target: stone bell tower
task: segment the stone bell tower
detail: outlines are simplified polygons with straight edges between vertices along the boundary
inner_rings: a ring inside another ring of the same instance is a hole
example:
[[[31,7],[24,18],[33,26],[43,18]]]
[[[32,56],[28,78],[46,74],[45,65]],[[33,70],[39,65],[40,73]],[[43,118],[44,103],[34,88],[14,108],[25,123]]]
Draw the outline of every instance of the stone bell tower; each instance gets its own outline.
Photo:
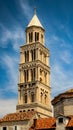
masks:
[[[24,111],[34,111],[38,112],[38,114],[42,117],[48,117],[52,116],[51,102],[50,99],[50,74],[49,57],[49,50],[45,47],[44,42],[44,31],[45,31],[36,14],[37,13],[35,13],[31,20],[26,28],[26,44],[21,46],[20,49],[20,56],[19,73],[18,91],[18,103],[16,108],[17,112],[20,111],[20,112]]]

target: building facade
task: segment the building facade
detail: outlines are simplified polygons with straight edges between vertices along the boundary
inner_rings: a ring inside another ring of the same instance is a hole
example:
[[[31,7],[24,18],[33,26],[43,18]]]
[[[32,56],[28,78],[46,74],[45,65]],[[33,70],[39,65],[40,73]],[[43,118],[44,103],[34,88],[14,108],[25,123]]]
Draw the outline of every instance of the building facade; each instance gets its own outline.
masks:
[[[50,54],[48,49],[45,47],[44,40],[44,33],[45,31],[36,14],[35,13],[33,17],[26,28],[26,44],[20,47],[20,56],[19,73],[18,91],[18,103],[16,108],[17,112],[28,111],[37,111],[41,117],[48,117],[52,116],[51,102],[50,97],[50,90],[51,92],[50,85],[50,71],[49,58]]]
[[[73,89],[70,89],[70,90],[60,94],[52,100],[52,102],[54,113],[54,117],[57,117],[61,114],[65,116],[73,115]]]

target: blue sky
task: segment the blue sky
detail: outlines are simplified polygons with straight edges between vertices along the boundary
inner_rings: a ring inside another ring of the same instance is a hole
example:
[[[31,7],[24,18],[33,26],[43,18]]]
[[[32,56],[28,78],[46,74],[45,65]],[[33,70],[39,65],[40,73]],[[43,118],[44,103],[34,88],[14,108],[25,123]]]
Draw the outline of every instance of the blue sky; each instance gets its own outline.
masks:
[[[34,13],[34,8],[36,5],[37,9],[37,15],[45,29],[45,43],[46,47],[50,50],[50,56],[51,76],[51,96],[52,98],[58,94],[67,90],[71,88],[73,88],[73,0],[0,0],[0,105],[0,116],[7,113],[15,111],[15,109],[17,102],[17,93],[18,73],[18,66],[20,57],[19,52],[19,46],[25,44],[25,29],[32,17]]]

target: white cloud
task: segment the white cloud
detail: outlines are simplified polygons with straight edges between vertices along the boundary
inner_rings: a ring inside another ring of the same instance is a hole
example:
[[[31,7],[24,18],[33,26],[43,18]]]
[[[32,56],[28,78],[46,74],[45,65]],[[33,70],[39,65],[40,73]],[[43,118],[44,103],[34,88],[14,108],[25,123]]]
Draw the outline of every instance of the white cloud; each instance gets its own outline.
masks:
[[[24,30],[21,30],[23,29],[19,27],[12,29],[14,30],[9,30],[0,23],[0,26],[2,30],[2,34],[0,40],[0,45],[2,48],[6,48],[10,40],[12,45],[12,46],[15,51],[17,51],[18,50],[21,43],[22,42],[26,41],[25,40]]]
[[[20,5],[23,12],[28,20],[31,18],[32,10],[32,9],[29,3],[28,4],[28,0],[20,0],[19,3],[20,1]]]
[[[11,91],[15,93],[17,93],[17,89],[18,77],[18,65],[17,67],[18,62],[18,58],[13,56],[10,56],[6,54],[3,55],[4,58],[1,58],[0,61],[1,59],[0,64],[2,65],[3,69],[5,69],[8,79],[7,83],[3,89],[0,87],[1,92],[7,91]]]
[[[16,99],[0,99],[0,105],[1,103],[0,108],[0,113],[1,111],[0,116],[0,118],[5,115],[11,113],[15,112],[16,111],[16,107],[17,101]]]
[[[52,93],[52,97],[56,96],[58,94],[68,90],[69,89],[73,87],[73,79],[71,74],[70,73],[66,73],[68,72],[64,70],[64,69],[59,62],[57,64],[57,62],[52,65],[54,66],[51,66],[51,81]]]
[[[61,52],[60,57],[65,63],[70,64],[71,64],[72,59],[71,54],[69,51],[70,50],[65,50]]]

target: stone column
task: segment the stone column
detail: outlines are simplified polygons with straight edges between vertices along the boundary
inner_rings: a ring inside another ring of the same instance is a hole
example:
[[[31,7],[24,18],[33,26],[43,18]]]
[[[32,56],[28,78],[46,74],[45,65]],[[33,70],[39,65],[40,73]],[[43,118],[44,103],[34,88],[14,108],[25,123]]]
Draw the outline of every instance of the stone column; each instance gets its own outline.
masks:
[[[22,69],[20,72],[20,83],[24,83],[24,71]]]
[[[29,41],[29,33],[26,33],[26,42],[28,45]]]
[[[33,30],[33,42],[35,42],[35,32]]]
[[[42,59],[40,57],[40,50],[38,48],[37,52],[38,50],[37,55],[38,60]]]
[[[36,48],[36,60],[38,60],[38,48]]]
[[[38,67],[38,81],[40,81],[40,67]]]
[[[47,66],[49,63],[49,59],[47,54],[46,59]]]
[[[39,35],[39,42],[42,43],[41,34],[40,32]]]
[[[38,67],[36,67],[36,80],[38,80]]]
[[[18,105],[22,104],[21,103],[21,90],[18,90]]]
[[[24,52],[20,52],[20,63],[24,63],[25,59]]]
[[[23,104],[24,103],[23,99],[24,101],[24,96],[23,92],[25,91],[21,90],[20,89],[19,98],[20,104]]]

